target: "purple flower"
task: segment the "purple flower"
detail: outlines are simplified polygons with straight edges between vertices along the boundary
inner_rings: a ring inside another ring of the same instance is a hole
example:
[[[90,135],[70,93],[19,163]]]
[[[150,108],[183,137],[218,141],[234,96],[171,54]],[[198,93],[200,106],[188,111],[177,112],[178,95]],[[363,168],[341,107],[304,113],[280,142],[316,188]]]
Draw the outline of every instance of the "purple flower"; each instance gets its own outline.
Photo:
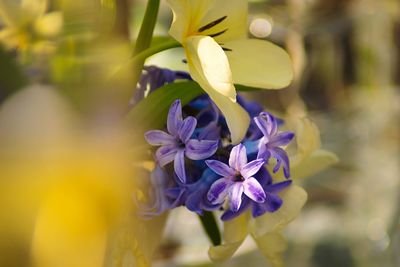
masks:
[[[176,207],[175,198],[170,198],[165,193],[170,183],[169,177],[165,171],[161,167],[157,165],[155,169],[150,173],[150,179],[151,185],[148,192],[149,203],[145,203],[139,202],[139,200],[135,198],[134,199],[138,206],[141,214],[144,218],[151,218],[155,216],[159,215],[168,210]]]
[[[283,200],[279,197],[278,193],[286,188],[291,185],[292,181],[288,180],[281,182],[273,184],[272,178],[268,171],[264,168],[261,168],[259,172],[255,176],[260,183],[266,195],[266,200],[262,203],[258,203],[253,201],[245,195],[241,206],[239,210],[235,212],[230,210],[226,210],[223,214],[221,218],[223,221],[230,220],[238,216],[251,207],[253,217],[257,217],[269,212],[271,213],[276,211],[283,205]]]
[[[176,187],[171,188],[166,190],[165,192],[167,196],[175,200],[175,207],[183,205],[188,209],[201,215],[205,209],[209,211],[218,209],[220,207],[220,203],[216,204],[212,204],[207,198],[207,193],[212,183],[216,181],[220,177],[211,170],[212,169],[207,168],[201,175],[199,179],[195,182],[190,184],[181,184],[177,183]]]
[[[223,203],[226,197],[228,197],[231,211],[238,211],[241,205],[243,193],[255,202],[262,203],[265,201],[266,197],[264,190],[258,181],[252,176],[258,172],[265,162],[263,159],[257,159],[248,163],[247,160],[246,148],[241,144],[233,147],[230,154],[229,161],[229,166],[220,161],[214,160],[207,160],[205,164],[216,173],[222,176],[224,178],[218,180],[213,183],[207,195],[208,199],[212,204]]]
[[[294,138],[294,133],[289,131],[283,132],[278,132],[278,123],[277,119],[270,114],[266,112],[261,112],[258,116],[253,119],[263,134],[263,137],[260,139],[257,158],[264,158],[267,163],[270,157],[276,158],[277,162],[273,170],[275,174],[278,170],[282,164],[285,177],[289,179],[290,175],[289,159],[285,150],[280,147],[287,145]]]
[[[192,80],[188,72],[180,71],[174,71],[166,68],[162,68],[155,66],[143,66],[143,72],[137,85],[136,93],[135,94],[130,101],[129,105],[132,107],[145,97],[146,95],[151,93],[157,89],[167,84],[172,83],[176,80],[182,79],[185,80]]]
[[[213,155],[216,151],[218,147],[218,140],[202,140],[190,139],[197,125],[197,120],[193,117],[189,116],[183,120],[182,115],[181,100],[176,100],[171,106],[168,113],[167,126],[168,133],[160,130],[152,130],[145,133],[145,139],[150,145],[157,146],[162,146],[156,150],[156,159],[162,168],[163,167],[174,160],[174,171],[180,181],[186,183],[185,156],[192,160],[200,160],[205,159]]]

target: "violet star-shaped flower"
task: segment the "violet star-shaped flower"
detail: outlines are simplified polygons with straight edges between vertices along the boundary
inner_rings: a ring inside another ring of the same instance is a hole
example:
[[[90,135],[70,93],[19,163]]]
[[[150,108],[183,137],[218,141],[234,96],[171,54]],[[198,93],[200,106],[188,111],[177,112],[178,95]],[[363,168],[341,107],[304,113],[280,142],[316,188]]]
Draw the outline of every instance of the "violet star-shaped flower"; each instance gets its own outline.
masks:
[[[218,147],[218,140],[202,140],[190,139],[197,125],[197,121],[194,117],[188,116],[183,121],[182,116],[181,100],[176,100],[171,106],[168,113],[167,126],[168,133],[160,130],[152,130],[145,133],[145,139],[150,145],[157,146],[162,146],[156,150],[156,160],[162,168],[163,167],[174,160],[174,171],[180,181],[186,183],[185,156],[192,160],[203,160],[213,155],[216,151]]]
[[[276,118],[270,114],[266,112],[261,112],[258,116],[253,119],[263,134],[263,136],[260,140],[259,145],[259,149],[258,153],[257,158],[263,158],[267,163],[270,157],[276,158],[277,162],[273,170],[275,174],[278,170],[282,164],[285,177],[289,179],[290,175],[289,159],[285,150],[280,147],[287,145],[294,138],[294,133],[289,131],[283,132],[278,132],[278,122]]]
[[[226,210],[221,217],[222,220],[225,221],[235,218],[240,215],[247,210],[250,209],[252,210],[252,214],[253,218],[261,216],[267,212],[271,213],[276,211],[283,205],[283,200],[279,197],[278,193],[290,186],[293,180],[287,180],[277,183],[273,183],[273,179],[269,173],[265,168],[261,168],[255,176],[264,190],[266,197],[265,201],[263,203],[259,203],[252,201],[249,197],[244,197],[242,204],[238,211],[234,212],[230,210]]]
[[[230,208],[233,212],[239,210],[242,200],[242,195],[243,193],[255,202],[262,203],[265,201],[266,197],[264,190],[258,181],[252,176],[258,172],[265,162],[263,159],[257,159],[247,163],[247,159],[246,148],[241,144],[240,144],[232,148],[229,159],[229,166],[220,161],[214,160],[206,160],[206,165],[216,173],[222,176],[224,178],[218,180],[213,183],[207,195],[208,199],[212,204],[222,203],[228,196]]]

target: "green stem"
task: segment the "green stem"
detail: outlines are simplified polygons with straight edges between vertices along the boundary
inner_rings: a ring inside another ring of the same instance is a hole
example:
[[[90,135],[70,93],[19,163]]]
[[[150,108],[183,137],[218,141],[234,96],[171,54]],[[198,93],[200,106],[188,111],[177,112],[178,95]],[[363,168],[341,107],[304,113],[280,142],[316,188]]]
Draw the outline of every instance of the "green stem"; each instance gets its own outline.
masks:
[[[135,46],[133,54],[135,55],[143,51],[149,47],[151,43],[152,38],[154,29],[157,19],[160,1],[161,0],[149,0],[147,4],[147,5],[145,13],[138,36]]]
[[[174,41],[168,41],[161,44],[154,46],[151,47],[139,53],[135,56],[127,61],[127,62],[117,67],[114,72],[110,75],[110,79],[111,78],[115,77],[117,73],[121,71],[122,69],[127,67],[130,66],[135,66],[133,76],[135,86],[137,82],[143,68],[144,63],[146,58],[147,58],[159,52],[172,48],[181,46],[180,42]],[[140,66],[140,68],[137,67]]]
[[[180,47],[181,45],[180,43],[174,40],[170,40],[172,41],[168,41],[156,46],[153,46],[135,55],[132,59],[133,65],[134,63],[137,67],[137,63],[144,61],[147,58],[157,53],[171,48]]]
[[[160,1],[161,0],[149,0],[146,9],[145,13],[138,36],[133,53],[134,56],[146,50],[150,46],[153,35],[154,29],[157,19]],[[136,85],[139,79],[142,72],[143,66],[145,61],[145,57],[135,61],[134,70],[132,74],[132,80],[134,87],[133,95],[136,89]]]
[[[204,211],[204,214],[201,216],[200,214],[199,216],[201,223],[210,240],[214,246],[220,245],[221,243],[221,237],[220,232],[213,213],[208,211]]]

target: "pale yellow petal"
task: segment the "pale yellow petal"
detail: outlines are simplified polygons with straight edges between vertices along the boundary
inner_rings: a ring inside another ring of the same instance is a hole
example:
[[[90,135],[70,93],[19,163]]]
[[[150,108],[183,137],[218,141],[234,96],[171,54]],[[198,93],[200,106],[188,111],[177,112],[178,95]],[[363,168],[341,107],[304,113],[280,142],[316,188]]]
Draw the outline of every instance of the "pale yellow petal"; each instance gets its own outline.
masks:
[[[185,50],[188,62],[190,73],[192,77],[209,95],[224,115],[231,133],[231,138],[233,143],[238,143],[244,136],[247,130],[250,120],[248,113],[236,102],[236,92],[234,87],[228,62],[225,53],[221,48],[212,38],[203,36],[195,36],[189,38]]]
[[[173,21],[169,33],[177,40],[183,43],[186,37],[197,35],[214,36],[215,34],[219,35],[215,37],[218,42],[222,42],[233,39],[244,38],[247,33],[247,1],[239,0],[193,0],[189,1],[185,0],[167,0],[168,3],[173,13]],[[203,27],[223,17],[226,17],[219,23],[205,30],[202,30]]]
[[[242,241],[245,239],[248,233],[248,221],[250,217],[250,214],[251,213],[247,212],[231,220],[225,221],[224,223],[224,227],[223,238],[225,242],[230,243]]]
[[[205,36],[194,36],[189,38],[188,39],[186,45],[187,57],[190,62],[195,64],[196,70],[200,72],[211,86],[215,92],[227,97],[232,101],[236,101],[236,91],[232,80],[232,76],[228,60],[225,53],[221,47],[213,38]]]
[[[295,185],[291,185],[290,187],[283,191],[279,194],[283,201],[283,205],[276,212],[270,213],[266,213],[265,215],[258,217],[251,221],[250,230],[255,237],[259,237],[269,233],[282,230],[286,225],[297,217],[305,203],[307,199],[307,193],[300,187]]]
[[[304,117],[299,119],[296,126],[296,130],[295,135],[297,146],[297,151],[296,155],[290,158],[291,163],[293,167],[298,164],[307,157],[314,151],[320,148],[321,145],[319,129],[309,118]]]
[[[293,78],[293,73],[292,64],[288,54],[281,48],[267,41],[255,39],[242,39],[224,43],[223,47],[233,50],[225,52],[228,57],[233,77],[234,83],[255,87],[270,89],[277,89],[285,87],[289,85]]]
[[[63,24],[63,20],[62,13],[60,12],[51,12],[39,18],[35,21],[34,25],[36,32],[44,37],[53,37],[60,33],[62,29]]]
[[[273,233],[268,233],[262,236],[254,238],[259,249],[262,253],[272,265],[274,267],[284,267],[283,257],[283,253],[287,248],[287,241],[280,232],[271,232]]]
[[[229,259],[233,255],[243,242],[246,237],[248,233],[248,227],[249,213],[247,212],[236,218],[228,221],[224,222],[224,230],[223,234],[224,244],[218,246],[214,246],[210,247],[208,253],[211,260],[218,262],[223,261]]]
[[[247,26],[248,18],[248,1],[238,0],[215,0],[212,7],[208,11],[202,19],[199,26],[202,27],[218,19],[227,16],[224,20],[211,28],[198,34],[213,36],[214,34],[223,33],[214,37],[217,42],[222,44],[228,41],[238,39],[246,38],[247,34],[248,24]]]
[[[302,178],[310,176],[319,172],[338,162],[339,160],[337,156],[333,153],[322,149],[317,149],[313,153],[304,159],[298,164],[291,168],[291,174],[293,178]]]
[[[203,18],[215,0],[167,0],[167,4],[168,3],[173,13],[173,19],[169,33],[173,37],[179,42],[183,43],[186,37],[196,34],[200,24],[201,19]]]
[[[20,1],[8,0],[0,0],[0,16],[1,20],[5,22],[8,25],[14,27],[20,27],[32,22],[37,18],[42,15],[43,15],[46,10],[47,6],[47,0],[24,0]]]
[[[227,260],[232,257],[234,253],[235,253],[242,243],[243,242],[236,242],[232,243],[228,243],[221,245],[209,248],[208,254],[211,260],[215,262],[221,262]]]
[[[11,49],[17,47],[19,43],[19,35],[15,28],[9,27],[0,30],[0,41],[7,49]]]

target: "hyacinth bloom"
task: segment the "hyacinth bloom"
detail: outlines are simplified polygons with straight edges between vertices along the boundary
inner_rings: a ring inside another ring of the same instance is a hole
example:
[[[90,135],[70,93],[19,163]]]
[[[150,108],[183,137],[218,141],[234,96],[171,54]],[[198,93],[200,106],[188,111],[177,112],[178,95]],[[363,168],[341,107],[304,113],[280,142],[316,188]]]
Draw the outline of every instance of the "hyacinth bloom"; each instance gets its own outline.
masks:
[[[293,78],[291,63],[289,57],[285,51],[271,43],[264,40],[247,39],[247,1],[239,0],[168,0],[174,16],[169,33],[184,47],[191,77],[204,89],[222,112],[225,117],[231,133],[232,143],[239,143],[246,133],[250,120],[248,114],[236,101],[236,91],[233,83],[262,88],[277,89],[287,86]]]
[[[163,167],[174,160],[174,171],[180,181],[186,183],[185,156],[192,160],[200,160],[205,159],[213,155],[216,151],[218,147],[218,140],[202,140],[190,139],[195,130],[198,121],[193,117],[189,116],[182,120],[182,109],[180,100],[176,100],[171,106],[168,114],[167,123],[167,127],[168,133],[160,130],[152,130],[145,133],[145,139],[150,145],[157,146],[162,146],[156,150],[156,159],[160,166]]]
[[[262,168],[256,173],[255,177],[259,182],[263,189],[266,197],[264,202],[256,202],[247,197],[244,197],[241,206],[238,211],[226,210],[220,218],[224,221],[230,220],[237,217],[249,209],[251,209],[252,217],[255,218],[263,215],[267,212],[271,213],[275,212],[283,205],[283,201],[278,194],[292,184],[292,180],[288,180],[276,183],[273,183],[272,178],[268,171],[264,168]]]
[[[207,196],[209,201],[214,204],[221,203],[228,197],[230,209],[233,211],[238,211],[241,205],[243,193],[255,202],[262,203],[265,201],[266,197],[265,193],[261,185],[253,176],[258,172],[265,162],[263,159],[257,159],[251,162],[247,162],[246,148],[241,144],[240,144],[232,148],[229,159],[229,166],[222,162],[215,160],[207,160],[206,162],[207,166],[215,172],[223,177],[212,184]]]
[[[274,173],[276,173],[282,164],[284,173],[286,178],[290,177],[290,173],[289,160],[288,156],[285,150],[280,147],[288,145],[293,138],[295,133],[289,131],[283,132],[278,132],[278,123],[275,117],[270,114],[266,112],[261,112],[258,116],[254,118],[255,123],[261,131],[263,135],[259,143],[258,152],[258,158],[264,158],[267,162],[270,157],[276,158],[277,162],[273,170]]]
[[[287,248],[287,243],[281,232],[290,222],[296,218],[307,199],[307,193],[300,187],[293,184],[277,193],[282,202],[280,208],[274,212],[251,218],[249,212],[240,213],[240,209],[233,217],[231,212],[227,211],[225,216],[231,216],[228,220],[224,222],[224,233],[225,241],[223,245],[210,247],[209,252],[210,258],[215,261],[223,261],[231,257],[249,234],[253,237],[258,247],[262,253],[274,267],[279,267],[283,266],[283,259],[282,254]],[[338,160],[334,154],[320,148],[320,141],[319,132],[317,126],[308,119],[304,117],[297,117],[288,119],[290,125],[296,125],[297,154],[289,156],[290,163],[290,171],[293,175],[293,179],[301,178],[312,175],[333,164]],[[281,181],[284,177],[284,173],[279,171],[274,175],[273,180]],[[268,196],[268,191],[261,179],[260,181]],[[244,200],[242,210],[248,205],[246,200]],[[285,183],[280,181],[281,187]],[[239,212],[241,216],[235,217]]]

